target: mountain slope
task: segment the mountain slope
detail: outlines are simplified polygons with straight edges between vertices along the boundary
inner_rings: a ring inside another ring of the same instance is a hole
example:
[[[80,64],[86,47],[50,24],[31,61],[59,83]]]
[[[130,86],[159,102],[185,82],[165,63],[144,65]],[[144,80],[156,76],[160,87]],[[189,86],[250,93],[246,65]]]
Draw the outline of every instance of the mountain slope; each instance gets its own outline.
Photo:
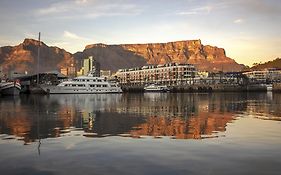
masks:
[[[214,71],[239,71],[245,67],[237,63],[232,59],[226,56],[224,49],[211,46],[207,45],[207,46],[202,45],[200,40],[188,40],[186,41],[181,41],[165,43],[133,44],[114,45],[96,44],[88,45],[83,52],[83,56],[94,55],[96,59],[102,63],[105,62],[115,62],[115,57],[121,56],[123,61],[128,61],[128,65],[124,67],[132,67],[136,66],[130,64],[135,60],[143,59],[148,64],[162,64],[174,62],[181,63],[188,63],[195,64],[199,70]],[[123,68],[116,65],[110,68],[117,70],[119,68]],[[80,59],[82,58],[77,54],[73,57]],[[143,65],[140,61],[137,65]],[[102,53],[107,53],[106,55]]]
[[[20,72],[24,72],[26,71],[30,73],[35,73],[37,69],[37,59],[38,47],[39,41],[31,39],[25,39],[23,43],[13,47],[9,46],[1,47],[0,50],[0,63],[2,67],[5,72],[12,70]],[[71,53],[67,52],[64,50],[57,47],[50,47],[45,44],[41,41],[40,54],[40,70],[41,72],[53,70],[62,68],[67,67],[74,63],[74,59]]]
[[[100,62],[101,69],[116,71],[119,69],[124,68],[138,67],[148,64],[162,64],[174,62],[181,63],[188,63],[195,64],[199,70],[216,71],[238,71],[244,68],[244,66],[237,63],[232,59],[226,56],[224,49],[207,45],[207,46],[202,45],[200,40],[189,40],[185,41],[181,41],[165,43],[132,44],[112,45],[98,44],[94,44],[86,46],[83,52],[79,52],[72,54],[64,50],[57,47],[50,47],[42,42],[40,50],[40,71],[60,70],[62,68],[67,68],[74,64],[77,70],[81,67],[83,59],[93,55],[95,59]],[[25,39],[24,42],[16,46],[10,46],[0,47],[0,63],[5,73],[12,70],[20,72],[28,71],[30,73],[35,73],[37,69],[37,63],[38,41],[31,39]]]
[[[259,70],[269,68],[277,68],[281,69],[281,58],[276,58],[275,60],[269,61],[264,63],[258,64],[250,68],[252,70]]]
[[[90,46],[92,47],[86,46],[86,47],[83,52],[78,52],[74,54],[74,57],[80,64],[81,67],[82,59],[89,57],[87,56],[92,56],[100,63],[101,67],[101,69],[108,70],[117,71],[118,69],[125,68],[137,67],[141,66],[146,65],[146,60],[141,56],[136,55],[135,53],[124,49],[120,46],[118,45],[114,45],[110,46],[103,44],[94,44]]]

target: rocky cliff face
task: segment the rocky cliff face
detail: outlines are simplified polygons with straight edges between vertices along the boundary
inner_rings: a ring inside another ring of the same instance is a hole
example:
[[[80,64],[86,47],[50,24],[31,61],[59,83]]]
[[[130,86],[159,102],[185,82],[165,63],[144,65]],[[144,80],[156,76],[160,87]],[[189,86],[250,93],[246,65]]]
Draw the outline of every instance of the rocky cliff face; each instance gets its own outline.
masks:
[[[11,70],[19,72],[23,72],[27,71],[30,73],[35,73],[37,69],[37,57],[39,41],[31,39],[25,39],[23,43],[13,47],[9,46],[1,47],[0,50],[0,64],[5,72],[7,72]],[[50,47],[45,44],[41,41],[40,54],[40,70],[41,72],[53,70],[59,70],[60,68],[67,67],[74,63],[74,59],[71,53],[66,52],[66,51],[57,47]]]
[[[238,64],[234,60],[229,58],[225,55],[225,51],[224,49],[207,45],[207,46],[202,45],[200,40],[191,40],[187,41],[182,41],[165,43],[149,44],[126,45],[122,45],[122,47],[136,53],[137,54],[142,56],[146,59],[149,64],[161,64],[173,62],[182,63],[188,63],[195,64],[199,70],[216,71],[222,70],[225,71],[236,71],[241,70],[243,66]]]
[[[119,69],[143,66],[147,64],[145,58],[140,55],[138,55],[134,52],[128,50],[119,45],[112,45],[98,44],[95,44],[91,45],[87,45],[83,52],[78,52],[74,54],[74,57],[80,63],[82,62],[82,59],[89,57],[87,56],[92,56],[100,63],[101,67],[101,69],[108,70],[116,71]]]
[[[165,43],[143,44],[135,44],[113,45],[95,44],[86,46],[85,50],[83,52],[85,56],[92,55],[100,61],[103,62],[114,62],[119,63],[112,66],[112,69],[121,68],[118,64],[120,64],[119,60],[128,61],[128,65],[123,67],[129,67],[140,66],[144,65],[143,59],[148,64],[162,64],[174,62],[181,63],[188,63],[195,64],[199,70],[214,71],[237,71],[241,70],[244,66],[237,63],[232,59],[226,56],[224,49],[207,45],[207,46],[202,45],[200,40],[190,40],[188,41],[181,41]],[[130,64],[133,62],[136,63],[137,60],[138,63],[134,65]],[[77,54],[75,58],[80,58]],[[114,59],[120,57],[120,59],[116,60]]]
[[[100,62],[101,69],[116,71],[121,68],[139,67],[148,64],[162,64],[174,62],[181,63],[188,63],[195,64],[199,70],[216,71],[240,71],[244,66],[237,63],[232,59],[226,56],[224,49],[211,46],[206,46],[202,45],[200,40],[191,40],[187,41],[182,41],[165,43],[143,44],[130,44],[116,45],[94,44],[86,46],[83,52],[78,52],[73,55],[66,51],[57,47],[50,47],[43,43],[41,44],[40,55],[40,72],[47,71],[68,67],[76,62],[78,69],[81,64],[83,59],[93,55],[95,59]],[[30,73],[35,73],[37,69],[37,55],[38,41],[30,39],[25,39],[23,43],[13,47],[10,46],[0,47],[0,64],[4,71],[14,70],[20,72],[28,71]]]

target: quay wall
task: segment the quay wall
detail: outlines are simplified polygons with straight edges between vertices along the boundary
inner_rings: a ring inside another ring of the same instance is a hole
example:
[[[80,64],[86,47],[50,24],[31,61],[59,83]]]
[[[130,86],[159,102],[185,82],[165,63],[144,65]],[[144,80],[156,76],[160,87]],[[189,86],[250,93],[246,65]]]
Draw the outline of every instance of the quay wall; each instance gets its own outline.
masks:
[[[168,86],[170,90],[170,92],[238,92],[249,91],[249,90],[246,86],[232,85],[188,85],[182,86],[184,85],[180,85],[176,86]],[[143,92],[144,90],[144,86],[139,86],[133,85],[135,86],[121,86],[123,91],[126,92]]]
[[[281,92],[281,83],[274,83],[272,89],[272,91],[279,92]]]

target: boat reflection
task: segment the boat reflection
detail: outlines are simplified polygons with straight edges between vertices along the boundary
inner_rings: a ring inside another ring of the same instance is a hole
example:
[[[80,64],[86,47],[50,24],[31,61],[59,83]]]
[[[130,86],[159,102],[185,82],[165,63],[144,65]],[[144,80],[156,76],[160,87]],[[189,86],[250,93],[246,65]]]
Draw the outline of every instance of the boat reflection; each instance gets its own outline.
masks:
[[[21,140],[26,144],[33,142],[39,139],[49,138],[64,137],[75,132],[74,136],[99,137],[117,136],[139,138],[146,136],[151,136],[155,138],[168,137],[178,139],[202,139],[223,136],[228,124],[234,121],[241,114],[246,113],[251,114],[262,119],[280,120],[281,116],[280,106],[281,94],[274,94],[270,96],[266,94],[252,94],[236,93],[222,94],[218,93],[210,94],[198,94],[146,93],[144,94],[105,94],[83,95],[61,95],[39,96],[22,96],[14,98],[6,97],[0,99],[0,136],[1,140],[10,139],[16,139]]]

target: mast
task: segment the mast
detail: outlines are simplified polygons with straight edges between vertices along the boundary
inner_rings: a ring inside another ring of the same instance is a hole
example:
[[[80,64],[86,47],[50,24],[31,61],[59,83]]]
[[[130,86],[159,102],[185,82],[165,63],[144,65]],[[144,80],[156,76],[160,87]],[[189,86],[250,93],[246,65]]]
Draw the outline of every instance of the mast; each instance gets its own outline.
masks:
[[[39,37],[38,38],[39,42],[38,47],[37,63],[37,85],[39,85],[39,70],[40,66],[39,68],[40,53],[40,44],[41,46],[40,37],[40,31],[39,33]]]

